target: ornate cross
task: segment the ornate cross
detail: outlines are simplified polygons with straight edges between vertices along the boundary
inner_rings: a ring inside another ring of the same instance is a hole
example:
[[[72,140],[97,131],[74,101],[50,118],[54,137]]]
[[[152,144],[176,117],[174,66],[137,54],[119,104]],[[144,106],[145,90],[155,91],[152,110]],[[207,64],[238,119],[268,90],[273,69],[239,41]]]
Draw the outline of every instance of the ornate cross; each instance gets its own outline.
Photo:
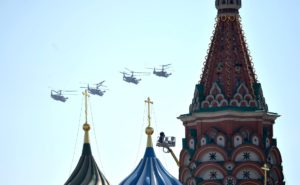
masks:
[[[265,163],[263,167],[260,168],[264,171],[264,185],[267,185],[267,173],[270,169],[266,163]]]
[[[87,105],[87,99],[89,96],[89,94],[87,90],[86,89],[83,93],[83,96],[85,96],[85,123],[87,123],[87,113],[88,115],[87,108],[88,110]]]
[[[151,120],[150,113],[150,104],[154,104],[153,103],[150,99],[149,96],[146,101],[145,99],[145,103],[149,104],[148,105],[148,127],[150,127]]]

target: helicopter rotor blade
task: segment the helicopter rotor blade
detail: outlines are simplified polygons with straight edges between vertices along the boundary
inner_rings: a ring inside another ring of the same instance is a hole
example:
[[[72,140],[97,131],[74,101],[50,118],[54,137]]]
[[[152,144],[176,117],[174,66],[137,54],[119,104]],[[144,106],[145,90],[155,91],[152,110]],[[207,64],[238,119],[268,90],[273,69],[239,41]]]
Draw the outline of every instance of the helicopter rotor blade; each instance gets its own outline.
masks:
[[[106,80],[104,80],[100,82],[93,85],[101,86],[105,81]]]
[[[131,72],[135,72],[131,70],[125,67],[125,69]]]
[[[64,92],[78,92],[75,90],[61,90]]]
[[[124,75],[130,75],[128,73],[124,72],[119,72]]]
[[[134,72],[137,74],[145,75],[149,75],[151,73],[147,72]]]
[[[71,95],[80,95],[78,94],[73,94],[65,93],[67,94],[63,94],[68,96]]]
[[[160,65],[166,67],[172,65],[170,64],[163,64],[165,65]]]

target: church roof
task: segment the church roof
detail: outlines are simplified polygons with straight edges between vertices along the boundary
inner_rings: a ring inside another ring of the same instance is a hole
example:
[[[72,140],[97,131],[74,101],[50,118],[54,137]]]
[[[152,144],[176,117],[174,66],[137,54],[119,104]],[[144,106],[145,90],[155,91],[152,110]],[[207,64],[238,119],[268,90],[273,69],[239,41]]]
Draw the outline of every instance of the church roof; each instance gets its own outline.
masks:
[[[85,123],[83,126],[83,130],[85,131],[84,138],[84,142],[81,156],[78,163],[76,167],[71,175],[65,183],[65,185],[109,185],[108,181],[103,174],[99,169],[96,162],[93,157],[89,140],[89,134],[90,126],[87,122],[87,100],[88,94],[86,90],[84,94],[85,96]]]
[[[181,183],[166,170],[160,161],[156,156],[154,150],[152,146],[147,146],[143,157],[137,166],[131,174],[124,180],[119,184],[122,185],[181,185]],[[148,139],[148,144],[149,142],[149,138],[151,141],[151,137],[150,135]]]
[[[181,183],[166,170],[160,161],[156,156],[153,147],[151,135],[152,135],[154,131],[152,127],[150,127],[150,115],[149,115],[148,116],[149,125],[146,129],[147,139],[147,146],[143,157],[137,166],[131,174],[120,183],[120,185],[181,185]],[[149,108],[149,104],[152,103],[148,97],[148,114],[149,114]]]
[[[73,172],[69,178],[66,182],[65,185],[109,185],[108,181],[107,180],[103,174],[99,169],[94,159],[91,151],[91,147],[89,143],[84,143],[82,151],[82,154],[76,167]]]
[[[232,0],[228,1],[216,0],[216,7],[218,11],[215,28],[206,59],[205,59],[203,71],[199,82],[196,86],[193,100],[190,106],[190,112],[208,111],[224,109],[228,108],[242,110],[263,110],[267,111],[268,109],[264,99],[261,87],[257,79],[245,39],[241,24],[241,20],[238,11],[241,6],[241,0]]]

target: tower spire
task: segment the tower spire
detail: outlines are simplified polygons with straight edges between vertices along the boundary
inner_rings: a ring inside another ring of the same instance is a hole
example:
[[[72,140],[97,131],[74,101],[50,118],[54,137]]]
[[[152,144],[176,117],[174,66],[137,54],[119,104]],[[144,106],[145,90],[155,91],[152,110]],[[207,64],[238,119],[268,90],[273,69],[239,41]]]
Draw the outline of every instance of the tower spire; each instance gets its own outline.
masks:
[[[210,110],[223,109],[258,110],[268,111],[262,91],[261,86],[258,81],[255,72],[247,46],[242,28],[238,11],[241,6],[241,0],[216,0],[216,8],[218,9],[217,22],[208,52],[207,56],[205,60],[202,74],[199,82],[196,86],[193,102],[190,107],[190,112],[194,112]]]

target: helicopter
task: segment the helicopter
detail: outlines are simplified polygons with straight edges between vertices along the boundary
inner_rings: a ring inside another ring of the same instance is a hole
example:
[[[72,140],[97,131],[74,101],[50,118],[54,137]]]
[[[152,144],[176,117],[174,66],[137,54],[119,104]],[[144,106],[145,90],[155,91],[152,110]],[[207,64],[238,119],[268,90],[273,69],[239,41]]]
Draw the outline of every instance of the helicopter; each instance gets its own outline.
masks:
[[[153,69],[153,74],[157,75],[155,76],[163,77],[167,78],[168,76],[172,75],[172,73],[168,73],[168,72],[164,70],[169,68],[171,64],[164,64],[166,65],[161,65],[160,64],[161,68],[160,70],[156,70],[156,68],[151,68],[149,69]]]
[[[120,72],[122,75],[123,73],[123,80],[129,83],[133,83],[137,85],[137,84],[142,80],[135,77],[136,75],[134,74],[148,74],[144,72],[137,72],[130,70],[126,68],[124,68],[132,74],[127,74],[129,73],[122,71],[124,72]]]
[[[100,89],[100,87],[107,87],[102,84],[106,81],[104,80],[100,82],[94,85],[97,85],[94,87],[90,87],[88,83],[87,87],[83,87],[81,88],[86,88],[90,94],[94,95],[103,96],[106,91],[106,89]]]
[[[61,90],[55,91],[56,90],[51,90],[51,98],[57,101],[66,102],[66,101],[68,98],[69,97],[65,97],[62,93],[63,92],[76,92],[74,91],[65,91]]]

